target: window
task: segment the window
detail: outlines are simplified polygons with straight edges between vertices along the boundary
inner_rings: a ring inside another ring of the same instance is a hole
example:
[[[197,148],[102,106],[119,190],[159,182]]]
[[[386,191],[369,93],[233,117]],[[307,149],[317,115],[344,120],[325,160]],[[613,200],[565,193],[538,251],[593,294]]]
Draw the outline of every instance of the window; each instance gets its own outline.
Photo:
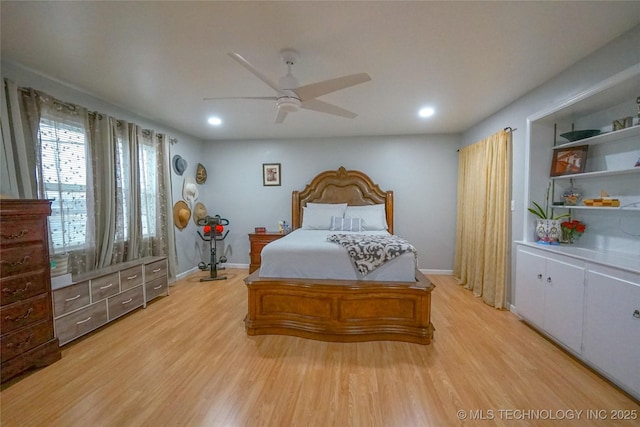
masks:
[[[83,247],[86,239],[87,208],[86,203],[86,148],[85,133],[84,128],[74,124],[42,118],[40,122],[39,135],[41,146],[41,167],[42,175],[40,179],[43,184],[45,198],[52,200],[52,213],[49,219],[50,240],[53,254],[65,253],[71,249]]]
[[[65,253],[86,247],[88,213],[87,204],[87,170],[88,154],[85,130],[83,123],[74,123],[72,119],[43,117],[40,121],[39,134],[41,149],[41,166],[42,176],[38,179],[43,183],[44,197],[52,200],[52,213],[49,219],[50,240],[53,254]],[[138,166],[140,205],[139,215],[143,238],[155,237],[157,212],[156,213],[158,171],[157,166],[157,146],[149,135],[144,135],[139,142],[139,162]],[[122,222],[122,227],[115,237],[116,241],[126,241],[130,240],[130,223],[131,214],[136,211],[131,195],[131,174],[130,143],[127,138],[119,137],[117,141],[116,168],[115,174],[116,198],[122,202],[117,204],[118,216]]]

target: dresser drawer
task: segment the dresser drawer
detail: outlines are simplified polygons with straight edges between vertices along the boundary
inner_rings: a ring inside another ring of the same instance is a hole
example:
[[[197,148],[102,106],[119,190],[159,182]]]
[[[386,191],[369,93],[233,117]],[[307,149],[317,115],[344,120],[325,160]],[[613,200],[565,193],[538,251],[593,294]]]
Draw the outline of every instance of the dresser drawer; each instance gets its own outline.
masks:
[[[62,288],[53,291],[53,299],[54,315],[59,316],[87,305],[90,303],[90,296],[89,281],[85,281],[77,284]]]
[[[90,281],[91,294],[93,303],[100,300],[116,294],[120,292],[119,283],[119,276],[117,272],[112,274],[108,275],[97,278]]]
[[[146,296],[146,301],[149,301],[161,295],[168,293],[168,285],[167,278],[163,277],[147,283],[145,284]]]
[[[0,321],[0,330],[5,334],[19,328],[44,320],[50,319],[51,316],[50,301],[47,294],[43,294],[32,298],[3,307],[0,311],[1,316]]]
[[[73,313],[64,316],[55,320],[55,327],[56,333],[61,345],[66,343],[99,327],[107,323],[107,312],[106,299]]]
[[[14,221],[7,221],[2,223],[2,228],[0,232],[0,245],[4,246],[8,246],[16,244],[22,244],[28,242],[43,242],[43,220],[39,219],[26,219],[28,220]]]
[[[1,337],[0,352],[2,363],[52,339],[53,333],[51,322],[44,321],[25,328],[21,328]]]
[[[23,273],[33,272],[37,270],[42,270],[47,265],[46,258],[47,252],[42,244],[32,244],[20,247],[10,248],[3,248],[0,252],[0,277],[7,277],[18,274]]]
[[[166,260],[159,261],[147,264],[144,265],[145,282],[147,283],[156,279],[167,275],[167,264]]]
[[[122,315],[139,307],[143,306],[144,302],[143,287],[139,286],[121,293],[121,294],[108,298],[108,317],[110,321]]]
[[[43,270],[36,272],[32,272],[15,276],[8,278],[0,279],[0,293],[1,305],[5,305],[41,294],[47,291],[46,283],[47,277],[47,272]]]
[[[122,291],[130,289],[143,283],[143,278],[142,265],[140,265],[124,270],[120,271],[120,283]]]

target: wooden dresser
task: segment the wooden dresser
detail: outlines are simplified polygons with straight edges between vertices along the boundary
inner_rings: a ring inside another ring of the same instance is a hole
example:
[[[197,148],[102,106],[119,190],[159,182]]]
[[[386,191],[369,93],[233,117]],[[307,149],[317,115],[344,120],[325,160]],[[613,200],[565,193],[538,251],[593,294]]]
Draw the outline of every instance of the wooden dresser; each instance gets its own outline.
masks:
[[[50,200],[13,200],[1,199],[0,204],[0,264],[1,314],[0,318],[1,336],[1,381],[3,382],[33,367],[43,367],[61,359],[61,354],[58,339],[54,337],[50,271],[48,247],[48,230],[47,217],[51,214]]]
[[[249,274],[260,268],[261,262],[261,251],[267,244],[284,236],[285,235],[278,232],[270,232],[268,231],[264,233],[253,233],[249,234],[250,248],[250,259]]]

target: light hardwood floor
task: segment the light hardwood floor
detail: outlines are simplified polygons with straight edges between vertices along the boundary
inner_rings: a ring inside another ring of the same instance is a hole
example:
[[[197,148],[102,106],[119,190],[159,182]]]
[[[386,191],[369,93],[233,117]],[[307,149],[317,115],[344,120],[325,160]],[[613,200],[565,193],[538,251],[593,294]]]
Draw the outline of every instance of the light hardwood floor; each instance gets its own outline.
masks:
[[[61,361],[4,385],[0,394],[2,426],[370,426],[531,425],[575,426],[640,425],[640,421],[612,421],[613,410],[626,410],[640,418],[639,405],[510,314],[490,308],[447,276],[429,276],[436,286],[432,296],[432,321],[436,329],[433,342],[427,346],[398,342],[328,343],[283,336],[246,336],[242,320],[246,312],[246,289],[242,281],[248,270],[229,269],[227,281],[199,282],[202,272],[184,279],[171,286],[171,294],[64,348]]]

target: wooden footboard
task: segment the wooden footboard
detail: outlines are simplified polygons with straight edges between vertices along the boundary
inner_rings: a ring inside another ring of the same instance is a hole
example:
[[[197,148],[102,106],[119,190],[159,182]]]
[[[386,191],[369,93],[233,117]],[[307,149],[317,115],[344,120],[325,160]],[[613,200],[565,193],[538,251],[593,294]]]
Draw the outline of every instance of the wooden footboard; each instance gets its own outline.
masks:
[[[259,335],[272,334],[289,335],[325,341],[346,342],[389,340],[426,344],[430,344],[434,329],[430,321],[430,295],[434,287],[424,275],[416,270],[416,282],[376,282],[300,279],[260,278],[258,270],[245,279],[248,290],[248,313],[245,319],[247,335]]]

